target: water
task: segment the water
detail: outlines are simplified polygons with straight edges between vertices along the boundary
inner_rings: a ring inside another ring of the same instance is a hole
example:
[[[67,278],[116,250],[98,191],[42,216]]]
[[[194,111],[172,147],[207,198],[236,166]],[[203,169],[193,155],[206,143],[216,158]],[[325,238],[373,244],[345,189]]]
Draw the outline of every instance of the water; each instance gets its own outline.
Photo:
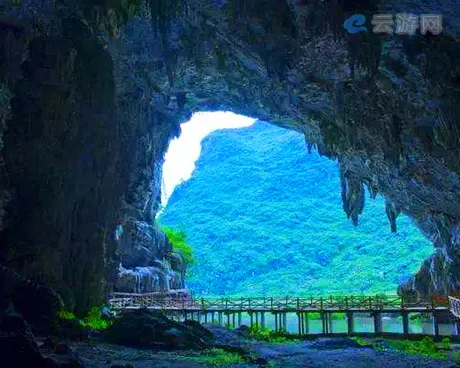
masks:
[[[368,313],[354,313],[354,333],[374,333],[374,318]],[[382,314],[382,329],[384,333],[394,333],[403,334],[403,328],[402,317],[391,314]],[[423,322],[410,320],[409,323],[409,333],[413,334],[434,335],[434,329],[432,316],[424,318]],[[332,333],[347,333],[347,322],[345,313],[341,313],[335,315],[332,321]],[[299,329],[298,324],[298,319],[295,313],[286,313],[287,333],[298,334]],[[309,335],[322,334],[323,332],[321,318],[308,318]],[[445,323],[439,324],[439,332],[441,336],[456,336],[455,324],[452,320],[452,323]],[[275,330],[275,316],[269,313],[265,313],[265,327],[271,330]],[[249,313],[241,313],[241,325],[250,325],[251,319]],[[202,323],[205,323],[205,318],[203,313],[198,318],[194,315],[194,319],[198,320]],[[227,325],[227,315],[222,315],[222,325]],[[211,313],[208,313],[207,323],[211,323],[212,320]],[[214,323],[218,323],[218,313],[214,313]],[[236,315],[235,319],[236,323],[236,327],[238,327],[238,318]],[[230,325],[233,321],[233,317],[230,315]]]

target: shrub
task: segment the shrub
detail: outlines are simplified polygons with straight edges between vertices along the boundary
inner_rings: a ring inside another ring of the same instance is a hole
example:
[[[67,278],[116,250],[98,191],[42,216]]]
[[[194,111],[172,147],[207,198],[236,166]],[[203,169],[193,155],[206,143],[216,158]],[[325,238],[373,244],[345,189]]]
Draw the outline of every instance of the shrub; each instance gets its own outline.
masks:
[[[279,332],[273,331],[267,328],[253,325],[249,329],[248,337],[257,340],[262,341],[282,343],[292,340],[294,340],[294,336],[290,334],[283,332]]]
[[[109,321],[103,318],[101,314],[101,308],[96,306],[91,308],[89,312],[87,317],[84,318],[81,322],[81,324],[85,327],[91,329],[89,330],[99,331],[103,330],[107,328],[111,325],[111,321]]]
[[[193,249],[186,241],[186,235],[184,231],[177,231],[172,228],[168,227],[163,227],[162,229],[171,243],[173,248],[173,251],[180,254],[183,258],[186,266],[191,266],[194,262]]]
[[[60,310],[62,311],[58,312],[58,316],[61,320],[72,321],[76,319],[76,318],[75,314],[69,311],[64,310]]]
[[[439,351],[439,349],[432,337],[426,337],[420,341],[390,341],[389,343],[390,347],[404,352],[410,354],[419,355],[424,357],[435,358],[439,358],[441,359],[446,358],[446,353]]]

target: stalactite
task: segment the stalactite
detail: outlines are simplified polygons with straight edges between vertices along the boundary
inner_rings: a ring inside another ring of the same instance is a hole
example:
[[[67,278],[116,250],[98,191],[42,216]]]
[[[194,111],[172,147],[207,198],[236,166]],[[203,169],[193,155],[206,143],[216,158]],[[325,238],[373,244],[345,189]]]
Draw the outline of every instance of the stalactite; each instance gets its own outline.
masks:
[[[399,206],[388,199],[386,199],[385,204],[385,210],[391,226],[391,230],[393,233],[397,232],[397,226],[396,222],[397,218],[401,212],[401,210],[400,206]]]
[[[359,217],[362,213],[365,205],[365,192],[363,183],[358,179],[352,175],[349,171],[345,171],[341,169],[341,180],[342,194],[343,208],[348,217],[352,222],[354,226],[357,226]]]

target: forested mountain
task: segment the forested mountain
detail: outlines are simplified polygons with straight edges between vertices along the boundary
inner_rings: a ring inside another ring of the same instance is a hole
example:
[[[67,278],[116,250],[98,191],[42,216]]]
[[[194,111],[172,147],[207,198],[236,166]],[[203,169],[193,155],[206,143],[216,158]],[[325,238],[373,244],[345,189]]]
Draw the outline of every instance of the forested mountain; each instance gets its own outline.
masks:
[[[258,121],[254,126],[246,129],[216,131],[202,142],[203,148],[196,170],[190,180],[177,187],[160,219],[161,224],[186,232],[195,254],[195,261],[187,285],[199,294],[280,295],[395,292],[399,283],[418,270],[422,261],[434,251],[432,246],[405,215],[398,218],[398,233],[392,233],[384,211],[384,198],[371,199],[367,196],[365,209],[356,229],[347,219],[342,209],[338,168],[336,163],[315,153],[308,154],[303,135]]]

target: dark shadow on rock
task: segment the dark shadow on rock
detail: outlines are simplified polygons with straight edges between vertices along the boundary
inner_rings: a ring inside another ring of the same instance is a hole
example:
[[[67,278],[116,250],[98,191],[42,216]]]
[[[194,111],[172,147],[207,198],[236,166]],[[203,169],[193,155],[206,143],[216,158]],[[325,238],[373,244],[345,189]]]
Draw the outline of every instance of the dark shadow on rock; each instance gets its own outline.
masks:
[[[142,309],[123,313],[104,333],[102,338],[111,343],[138,348],[165,349],[169,350],[178,349],[205,349],[211,347],[213,343],[213,337],[212,333],[198,323],[194,323],[190,321],[183,323],[177,322],[169,319],[159,312]]]
[[[46,340],[40,348],[29,326],[22,316],[14,312],[10,312],[0,316],[0,364],[2,368],[24,367],[45,368],[78,368],[82,366],[77,357],[73,355],[68,345],[62,342],[55,340]],[[43,354],[43,350],[47,351],[47,356]]]

